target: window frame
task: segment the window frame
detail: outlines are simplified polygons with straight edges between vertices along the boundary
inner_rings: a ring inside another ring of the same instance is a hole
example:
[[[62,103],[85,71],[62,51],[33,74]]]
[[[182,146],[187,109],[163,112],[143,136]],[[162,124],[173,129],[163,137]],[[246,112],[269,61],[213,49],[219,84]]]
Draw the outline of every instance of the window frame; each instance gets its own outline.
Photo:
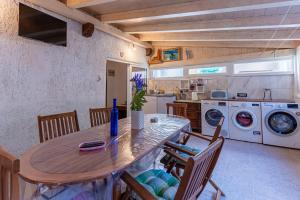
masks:
[[[187,66],[186,72],[186,76],[189,77],[205,77],[222,76],[226,76],[228,75],[230,70],[229,69],[229,64],[214,64],[210,65],[203,65],[191,66]],[[223,67],[227,70],[226,71],[225,73],[220,73],[204,74],[189,74],[189,70],[191,69],[206,68],[213,68],[215,67]]]
[[[233,62],[231,68],[232,68],[231,72],[231,76],[256,76],[281,75],[293,75],[295,72],[295,56],[293,55],[290,56],[278,57],[274,59],[266,59],[248,60],[240,62]],[[292,64],[292,71],[280,72],[281,71],[265,72],[258,72],[240,73],[235,73],[234,66],[235,64],[252,63],[264,62],[273,61],[278,61],[280,60],[291,60]]]
[[[200,78],[204,78],[221,77],[219,76],[227,77],[258,76],[267,76],[294,75],[295,73],[296,56],[294,55],[286,55],[288,56],[284,56],[273,58],[267,58],[249,59],[241,61],[224,63],[201,64],[199,65],[183,65],[185,66],[179,65],[178,67],[174,66],[170,67],[158,67],[150,68],[149,70],[149,74],[150,80],[183,80],[195,78],[199,77]],[[289,58],[292,62],[292,71],[284,72],[268,72],[264,73],[260,72],[256,72],[237,74],[234,73],[234,64],[249,63],[262,62],[278,60],[288,60]],[[170,69],[176,69],[179,68],[183,69],[183,76],[181,77],[165,77],[157,78],[153,77],[153,70]],[[202,68],[208,68],[210,67],[226,67],[226,73],[208,74],[189,74],[189,69]]]
[[[149,70],[150,74],[150,79],[153,80],[172,80],[177,79],[175,80],[180,80],[185,78],[185,71],[184,67],[180,67],[182,66],[178,67],[165,67],[157,68],[153,68]],[[169,70],[172,69],[182,69],[182,76],[174,77],[154,77],[153,75],[153,71],[156,70]]]

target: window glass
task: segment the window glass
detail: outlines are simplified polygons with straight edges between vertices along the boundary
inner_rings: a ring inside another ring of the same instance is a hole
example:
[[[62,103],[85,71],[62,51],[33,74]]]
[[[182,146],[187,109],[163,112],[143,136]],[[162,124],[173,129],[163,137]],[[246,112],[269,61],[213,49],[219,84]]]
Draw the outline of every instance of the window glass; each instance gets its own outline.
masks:
[[[197,68],[189,69],[188,73],[190,74],[188,75],[200,75],[217,74],[226,73],[226,71],[227,71],[225,66],[217,66],[215,67],[209,67]]]
[[[173,69],[160,69],[152,70],[152,74],[153,78],[166,78],[179,77],[183,77],[183,68],[175,68]]]
[[[244,63],[234,64],[234,74],[239,74],[258,73],[276,73],[280,72],[293,73],[293,64],[292,59],[286,59],[284,60],[277,60],[258,62]]]

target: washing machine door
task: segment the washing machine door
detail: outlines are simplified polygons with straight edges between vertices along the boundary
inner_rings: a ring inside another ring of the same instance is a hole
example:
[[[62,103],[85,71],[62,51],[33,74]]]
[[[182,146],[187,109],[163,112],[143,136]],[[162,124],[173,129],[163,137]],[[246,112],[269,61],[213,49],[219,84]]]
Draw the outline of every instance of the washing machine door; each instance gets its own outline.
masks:
[[[296,133],[299,125],[298,124],[297,117],[294,113],[286,111],[287,110],[277,110],[272,112],[267,115],[265,121],[266,125],[270,132],[280,136],[290,136]]]
[[[213,127],[216,127],[220,121],[223,116],[223,114],[220,110],[216,109],[209,109],[205,114],[205,120],[207,124]]]
[[[255,114],[252,111],[248,110],[238,110],[240,111],[236,111],[233,115],[232,118],[234,125],[240,129],[245,130],[250,130],[257,126],[257,118]]]

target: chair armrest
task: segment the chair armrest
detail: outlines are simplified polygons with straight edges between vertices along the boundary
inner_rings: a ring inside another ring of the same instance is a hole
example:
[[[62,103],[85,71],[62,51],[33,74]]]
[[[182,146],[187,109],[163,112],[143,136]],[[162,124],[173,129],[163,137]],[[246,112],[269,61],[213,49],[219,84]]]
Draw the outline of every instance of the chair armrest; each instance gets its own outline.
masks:
[[[178,160],[182,162],[183,164],[187,163],[187,159],[185,158],[184,158],[174,151],[173,151],[169,149],[165,149],[165,152],[172,157],[173,157]]]
[[[181,152],[187,154],[191,156],[195,156],[196,154],[193,152],[186,149],[184,149],[180,147],[175,144],[174,144],[171,142],[166,142],[165,145],[166,146],[170,148]]]
[[[146,189],[138,182],[127,172],[126,171],[122,174],[121,178],[128,186],[131,189],[136,193],[143,199],[156,200],[156,198]]]
[[[182,181],[180,176],[173,170],[172,169],[170,173],[175,177],[181,182]]]
[[[194,136],[207,141],[211,141],[211,138],[207,137],[197,133],[193,132],[183,131],[183,133]]]

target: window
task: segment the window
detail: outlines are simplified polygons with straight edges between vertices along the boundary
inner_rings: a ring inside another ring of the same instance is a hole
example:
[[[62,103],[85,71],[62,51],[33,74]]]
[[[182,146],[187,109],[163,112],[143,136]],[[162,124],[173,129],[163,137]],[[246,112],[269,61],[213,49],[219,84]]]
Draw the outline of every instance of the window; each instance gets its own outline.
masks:
[[[152,70],[152,77],[155,78],[170,78],[179,77],[183,77],[183,68],[174,68],[172,69],[162,69]]]
[[[234,74],[242,74],[261,73],[293,73],[293,63],[292,59],[284,59],[282,60],[278,60],[266,61],[258,62],[244,63],[234,64],[234,70],[233,68]]]
[[[218,66],[214,67],[209,67],[197,68],[189,69],[188,72],[189,75],[202,75],[219,74],[223,74],[227,72],[227,70],[225,66]]]

